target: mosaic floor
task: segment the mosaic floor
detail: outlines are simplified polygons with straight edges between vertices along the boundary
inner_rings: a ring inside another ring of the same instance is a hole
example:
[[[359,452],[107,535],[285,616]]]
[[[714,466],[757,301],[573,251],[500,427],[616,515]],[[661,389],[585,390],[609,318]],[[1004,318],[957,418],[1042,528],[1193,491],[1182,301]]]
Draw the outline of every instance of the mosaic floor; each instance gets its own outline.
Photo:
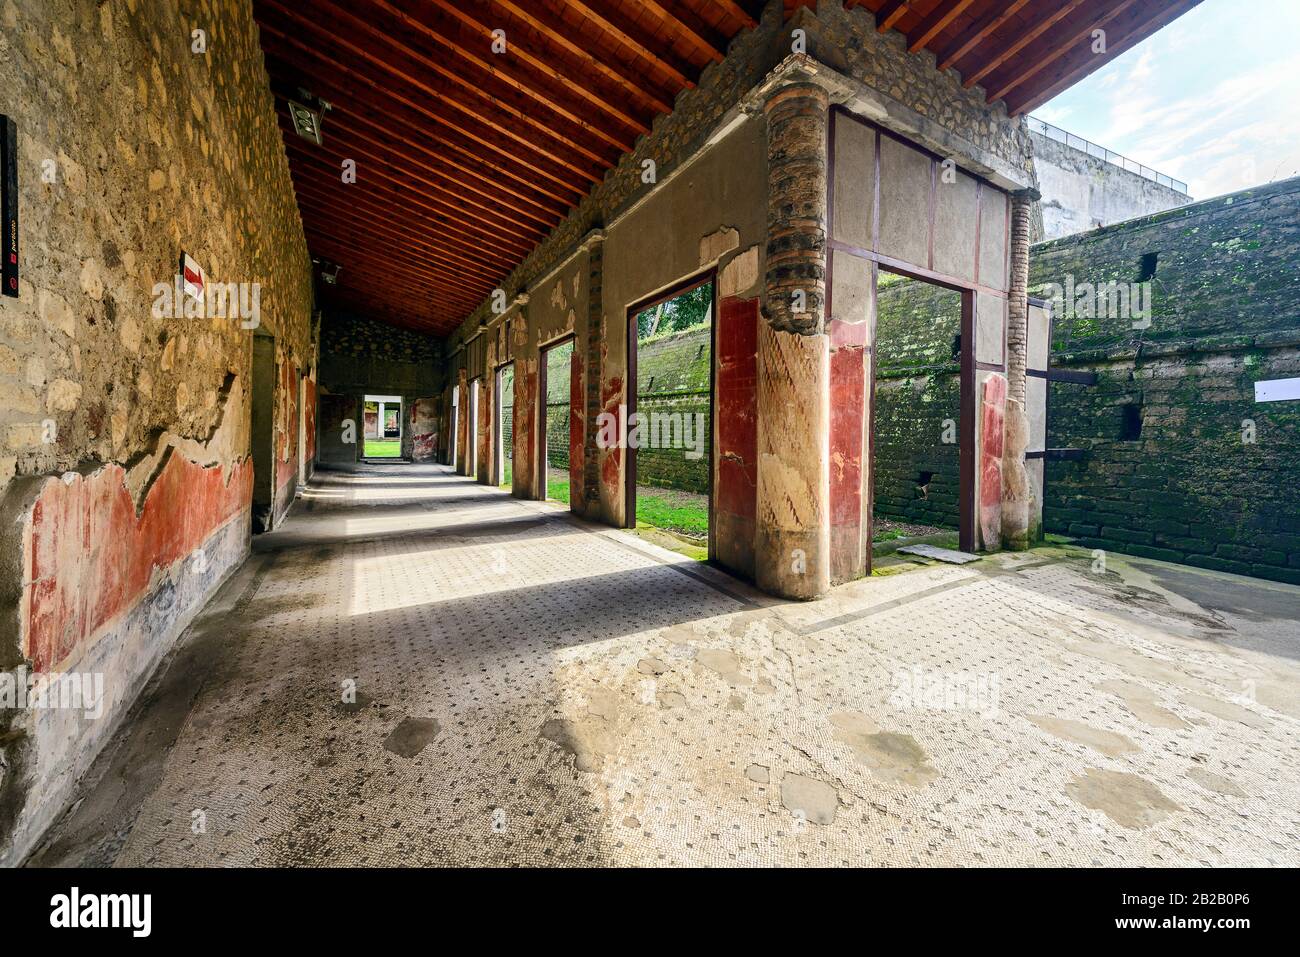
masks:
[[[625,533],[577,522],[558,507],[519,501],[433,466],[389,465],[318,476],[280,530],[256,540],[254,554],[196,623],[61,823],[33,862],[114,865],[1298,865],[1300,857],[1300,589],[1145,562],[1057,548],[993,557],[968,566],[930,565],[841,587],[815,604],[779,603],[714,570]]]

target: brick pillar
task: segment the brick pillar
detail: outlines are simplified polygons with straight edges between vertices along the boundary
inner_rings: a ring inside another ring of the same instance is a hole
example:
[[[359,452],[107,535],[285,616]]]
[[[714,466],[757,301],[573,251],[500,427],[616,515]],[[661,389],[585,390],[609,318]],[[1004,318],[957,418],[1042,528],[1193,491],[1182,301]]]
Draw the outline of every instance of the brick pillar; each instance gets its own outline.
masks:
[[[774,92],[765,103],[769,167],[767,260],[762,321],[758,336],[758,449],[755,571],[758,587],[782,598],[807,599],[823,594],[830,585],[829,462],[829,345],[825,331],[825,314],[828,96],[822,88],[797,81]]]
[[[1040,197],[1036,189],[1017,191],[1012,197],[1012,209],[1007,344],[1007,366],[1008,392],[1006,404],[1002,466],[1002,502],[1001,533],[1003,548],[1022,550],[1028,548],[1028,513],[1031,491],[1024,455],[1029,441],[1029,424],[1025,406],[1026,392],[1028,284],[1031,213],[1032,203]]]

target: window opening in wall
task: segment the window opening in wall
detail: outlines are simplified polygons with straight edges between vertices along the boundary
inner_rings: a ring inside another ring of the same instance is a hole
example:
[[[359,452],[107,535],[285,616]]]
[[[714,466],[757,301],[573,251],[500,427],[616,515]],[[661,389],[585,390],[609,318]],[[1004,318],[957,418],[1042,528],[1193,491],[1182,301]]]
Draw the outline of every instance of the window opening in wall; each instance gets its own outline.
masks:
[[[455,468],[457,460],[458,446],[458,432],[460,411],[459,406],[459,389],[454,387],[451,391],[450,443],[450,452],[448,464]]]
[[[400,396],[386,396],[368,395],[364,397],[363,458],[401,458],[402,430],[402,400]]]
[[[478,454],[479,450],[478,429],[480,410],[480,378],[475,378],[469,383],[468,438],[467,457],[468,475],[476,477],[478,473]]]
[[[574,341],[569,339],[544,350],[545,375],[545,402],[542,410],[543,464],[543,499],[567,504],[570,502],[570,447],[573,375]]]
[[[1141,257],[1138,277],[1137,282],[1145,282],[1153,279],[1156,273],[1158,264],[1158,252],[1146,253]]]
[[[514,364],[509,364],[499,369],[497,375],[497,426],[495,430],[497,473],[495,481],[497,485],[503,488],[512,488],[513,482]]]
[[[1134,402],[1121,406],[1121,422],[1120,441],[1135,441],[1140,439],[1143,425],[1143,417],[1141,405]]]
[[[887,557],[902,545],[923,542],[957,549],[961,522],[962,358],[963,293],[946,287],[880,270],[878,274],[873,410],[871,414],[873,567],[897,560]]]
[[[712,478],[714,287],[711,277],[666,298],[633,311],[630,329],[635,328],[636,341],[630,377],[637,387],[634,402],[636,447],[629,455],[631,481],[628,486],[635,523],[642,534],[666,546],[701,559],[709,558]]]

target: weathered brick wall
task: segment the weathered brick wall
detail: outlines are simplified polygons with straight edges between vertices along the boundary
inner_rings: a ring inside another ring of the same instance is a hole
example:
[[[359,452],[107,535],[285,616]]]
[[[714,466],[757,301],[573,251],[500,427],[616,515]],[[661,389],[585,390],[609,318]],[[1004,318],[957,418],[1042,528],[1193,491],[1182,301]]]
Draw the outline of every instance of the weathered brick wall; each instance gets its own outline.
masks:
[[[1097,387],[1052,383],[1049,402],[1049,446],[1087,449],[1085,461],[1048,463],[1044,518],[1046,530],[1074,535],[1090,546],[1290,582],[1300,579],[1300,402],[1255,403],[1255,381],[1300,376],[1300,179],[1293,179],[1037,246],[1032,257],[1031,285],[1104,282],[1136,280],[1142,267],[1153,268],[1150,326],[1134,330],[1134,318],[1064,315],[1058,302],[1053,337],[1054,365],[1097,372]]]
[[[875,471],[874,514],[910,522],[956,528],[959,523],[960,320],[961,294],[930,284],[881,273],[877,315],[877,371],[873,458]]]
[[[0,298],[0,640],[0,666],[103,673],[106,696],[103,718],[89,722],[68,711],[0,713],[0,861],[12,860],[59,808],[70,784],[102,745],[175,635],[247,553],[253,476],[250,454],[251,332],[237,318],[187,317],[163,311],[155,285],[173,283],[182,250],[194,257],[212,282],[258,283],[260,330],[274,335],[295,396],[267,395],[278,415],[296,414],[296,375],[315,361],[311,332],[311,268],[249,3],[184,0],[103,3],[96,0],[8,0],[0,5],[0,110],[18,123],[21,280],[18,299]],[[296,422],[276,420],[278,433],[296,438]],[[193,30],[203,30],[207,49],[196,51]]]

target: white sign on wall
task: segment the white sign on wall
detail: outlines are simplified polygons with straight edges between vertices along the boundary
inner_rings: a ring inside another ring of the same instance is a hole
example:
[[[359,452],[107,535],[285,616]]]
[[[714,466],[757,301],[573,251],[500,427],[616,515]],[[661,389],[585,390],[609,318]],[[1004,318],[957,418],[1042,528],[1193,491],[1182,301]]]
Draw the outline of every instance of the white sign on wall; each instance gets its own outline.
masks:
[[[1259,381],[1255,382],[1255,402],[1264,402],[1300,400],[1300,377],[1274,380]]]

